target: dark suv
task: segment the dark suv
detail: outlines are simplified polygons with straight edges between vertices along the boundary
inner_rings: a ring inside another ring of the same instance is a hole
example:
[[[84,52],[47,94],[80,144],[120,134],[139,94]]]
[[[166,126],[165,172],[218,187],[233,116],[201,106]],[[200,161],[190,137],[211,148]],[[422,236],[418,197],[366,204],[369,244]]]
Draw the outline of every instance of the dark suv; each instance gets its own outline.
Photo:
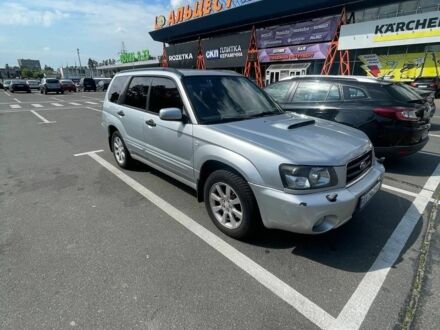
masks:
[[[431,107],[429,103],[415,92],[395,83],[365,77],[321,76],[304,76],[296,77],[267,86],[265,91],[286,110],[333,121],[357,128],[366,133],[375,147],[376,154],[380,157],[394,158],[410,155],[422,149],[428,141],[428,132],[430,128]]]
[[[411,84],[411,86],[421,89],[427,90],[435,92],[435,96],[437,99],[440,95],[440,78],[438,77],[419,77],[421,78],[416,78]]]
[[[87,91],[95,91],[95,93],[97,89],[95,81],[93,78],[81,78],[81,79],[78,86],[79,90],[84,92]]]

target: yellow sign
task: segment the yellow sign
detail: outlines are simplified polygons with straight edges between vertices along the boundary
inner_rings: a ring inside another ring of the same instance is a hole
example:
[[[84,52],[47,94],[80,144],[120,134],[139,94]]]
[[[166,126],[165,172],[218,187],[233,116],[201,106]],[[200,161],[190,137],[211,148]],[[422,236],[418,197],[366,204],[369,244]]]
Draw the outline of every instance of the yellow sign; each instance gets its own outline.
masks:
[[[379,77],[395,81],[411,81],[418,77],[432,77],[440,75],[440,52],[427,52],[425,53],[412,53],[404,54],[382,55],[371,54],[359,56],[360,61],[363,63],[362,67],[366,72],[368,76],[375,77]]]
[[[171,10],[168,15],[168,18],[166,18],[162,15],[156,17],[155,24],[155,29],[159,29],[166,26],[170,26],[197,18],[205,16],[225,10],[231,8],[232,4],[232,0],[227,0],[223,1],[217,0],[200,0],[195,2],[192,6],[188,5],[180,7],[175,10]]]

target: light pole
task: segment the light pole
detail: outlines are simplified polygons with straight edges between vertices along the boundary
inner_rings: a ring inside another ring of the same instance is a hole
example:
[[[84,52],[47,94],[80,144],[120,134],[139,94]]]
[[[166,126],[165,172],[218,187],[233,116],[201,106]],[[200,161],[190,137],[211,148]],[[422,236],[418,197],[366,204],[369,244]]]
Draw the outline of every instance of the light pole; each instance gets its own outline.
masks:
[[[81,74],[81,70],[82,66],[81,64],[80,53],[79,48],[77,48],[77,52],[79,63],[80,70],[80,74]]]

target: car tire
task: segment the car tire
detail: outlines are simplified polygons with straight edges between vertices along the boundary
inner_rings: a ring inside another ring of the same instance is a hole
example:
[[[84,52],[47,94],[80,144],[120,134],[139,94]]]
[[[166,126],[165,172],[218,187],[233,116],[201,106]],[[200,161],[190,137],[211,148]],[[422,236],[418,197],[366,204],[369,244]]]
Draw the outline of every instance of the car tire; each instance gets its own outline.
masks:
[[[222,232],[231,237],[238,239],[243,239],[251,237],[261,225],[261,220],[256,200],[248,183],[240,176],[228,170],[217,170],[210,174],[205,183],[204,188],[204,199],[206,208],[211,219],[214,223]]]
[[[112,135],[111,142],[113,155],[119,167],[126,169],[130,167],[132,162],[132,159],[122,137],[118,131],[115,131]]]
[[[61,91],[61,94],[64,94],[64,91]]]
[[[45,95],[49,94],[48,93],[47,89],[45,89],[44,92]]]
[[[11,89],[10,92],[13,93],[14,93],[14,90]]]

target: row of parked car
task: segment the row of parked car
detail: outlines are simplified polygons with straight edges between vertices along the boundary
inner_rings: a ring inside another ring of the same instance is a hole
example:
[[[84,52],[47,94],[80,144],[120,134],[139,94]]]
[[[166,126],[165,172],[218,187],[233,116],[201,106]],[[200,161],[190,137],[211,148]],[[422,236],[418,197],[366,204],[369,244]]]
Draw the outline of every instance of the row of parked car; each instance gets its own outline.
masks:
[[[428,142],[431,116],[435,113],[433,94],[426,95],[407,85],[363,77],[315,76],[292,77],[269,86],[263,91],[246,78],[236,73],[223,71],[178,70],[167,68],[121,72],[113,78],[103,104],[102,121],[110,148],[118,165],[123,168],[129,168],[134,160],[142,162],[170,176],[195,190],[199,201],[204,201],[208,213],[215,225],[226,234],[241,239],[250,236],[259,226],[309,234],[320,234],[339,227],[364,208],[380,189],[384,174],[383,159],[377,157],[397,157],[406,156],[419,150]]]
[[[82,78],[75,83],[73,80],[67,79],[43,78],[41,81],[37,80],[28,80],[20,79],[4,80],[0,87],[7,91],[14,93],[15,92],[21,91],[29,93],[34,89],[39,90],[41,94],[55,93],[74,92],[81,91],[85,92],[90,91],[106,91],[112,78]]]

